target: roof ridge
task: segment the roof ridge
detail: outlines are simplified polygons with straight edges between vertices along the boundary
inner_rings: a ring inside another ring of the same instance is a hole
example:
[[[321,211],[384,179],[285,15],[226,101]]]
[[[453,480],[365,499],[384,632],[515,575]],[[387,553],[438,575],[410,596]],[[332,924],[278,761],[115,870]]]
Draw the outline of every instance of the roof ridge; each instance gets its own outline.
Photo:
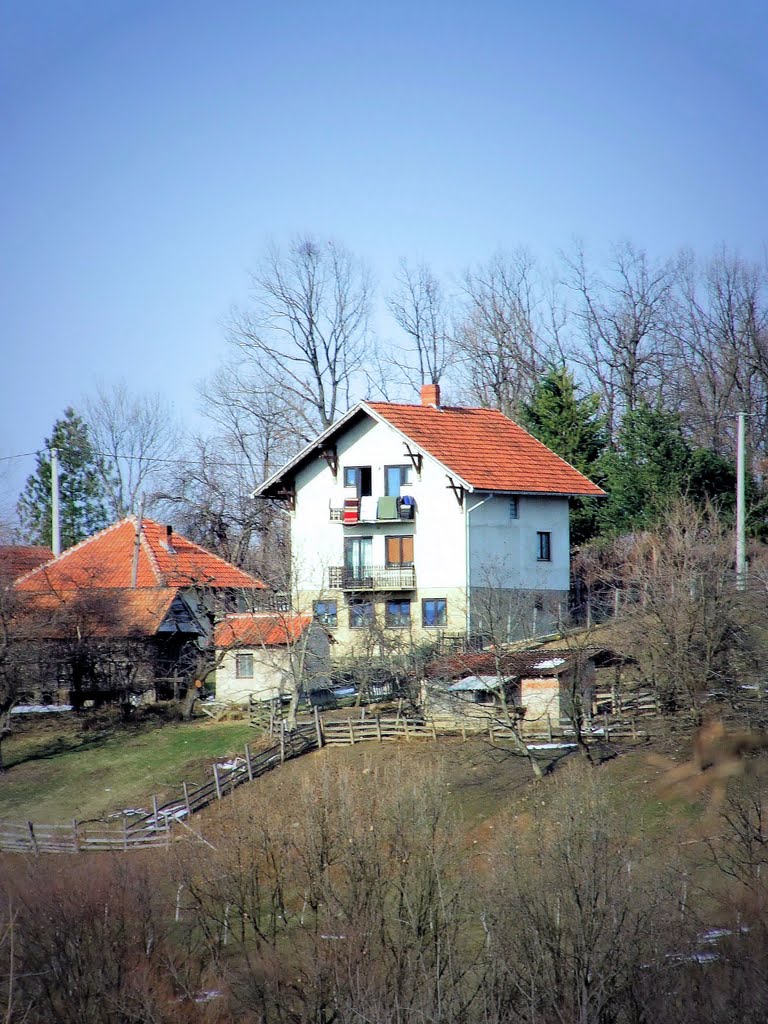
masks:
[[[139,540],[141,548],[145,551],[153,573],[160,586],[167,586],[167,577],[161,571],[151,544],[147,537],[143,525],[145,520],[142,516],[142,521],[139,527]],[[146,520],[154,525],[160,525],[151,520]]]
[[[14,586],[26,580],[32,576],[43,571],[54,563],[58,563],[67,557],[98,538],[120,527],[131,520],[136,517],[128,516],[123,519],[111,524],[79,542],[41,565],[36,567],[14,581]]]

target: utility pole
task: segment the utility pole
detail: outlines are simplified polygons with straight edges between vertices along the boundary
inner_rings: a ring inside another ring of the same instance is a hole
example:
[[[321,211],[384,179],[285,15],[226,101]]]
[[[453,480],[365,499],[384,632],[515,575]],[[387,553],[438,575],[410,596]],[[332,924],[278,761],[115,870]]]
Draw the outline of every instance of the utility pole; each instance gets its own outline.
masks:
[[[736,574],[737,590],[744,590],[746,586],[745,528],[745,427],[746,413],[740,412],[738,416],[737,449],[737,482],[736,505]]]
[[[51,466],[51,510],[52,532],[52,550],[55,557],[60,556],[61,551],[60,508],[59,483],[59,450],[53,446],[50,450]]]
[[[131,588],[136,590],[138,579],[138,572],[142,524],[144,501],[144,494],[140,494],[138,510],[135,533],[135,538],[132,565],[131,580]]]

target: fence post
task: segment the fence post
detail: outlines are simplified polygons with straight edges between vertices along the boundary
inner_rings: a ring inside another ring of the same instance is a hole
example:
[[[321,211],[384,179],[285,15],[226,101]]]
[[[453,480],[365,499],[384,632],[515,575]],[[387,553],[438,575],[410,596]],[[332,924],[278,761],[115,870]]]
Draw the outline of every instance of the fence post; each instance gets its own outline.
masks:
[[[610,741],[610,736],[608,716],[606,712],[603,713],[604,730],[604,734],[606,742]]]
[[[246,743],[244,749],[245,753],[245,757],[249,781],[253,781],[253,772],[250,749],[248,743]]]
[[[218,765],[214,761],[213,766],[213,772],[217,797],[220,801],[222,799],[222,795],[220,782],[218,772]]]
[[[191,816],[192,812],[190,803],[188,790],[188,786],[186,780],[182,784],[185,804],[187,816]]]
[[[434,719],[430,720],[432,737],[436,742],[437,738],[436,727]]]
[[[157,796],[153,793],[152,799],[154,822],[154,828],[155,832],[159,831],[159,827],[158,806]]]
[[[380,743],[382,740],[382,736],[380,715],[377,714],[375,717],[376,723],[377,738]]]
[[[128,836],[127,817],[124,811],[122,815],[123,827],[123,847],[126,852],[128,848]]]
[[[548,742],[552,743],[553,739],[553,735],[551,717],[550,713],[548,711],[547,716],[547,730]]]
[[[323,737],[322,726],[317,705],[314,706],[314,716],[317,739],[318,749],[322,748],[324,744],[323,741]]]
[[[280,761],[282,765],[285,760],[285,723],[282,718],[280,721]]]
[[[410,741],[410,736],[408,730],[408,726],[407,717],[403,715],[403,725],[406,741]]]
[[[79,844],[77,830],[77,820],[73,818],[72,823],[73,839],[75,852],[79,852]]]
[[[636,717],[633,715],[631,719],[631,730],[633,739],[637,739]]]
[[[461,724],[461,733],[463,742],[466,742],[466,726],[464,721],[462,721]]]
[[[353,745],[355,744],[354,728],[352,722],[351,717],[348,717],[348,725],[350,740],[350,744]]]

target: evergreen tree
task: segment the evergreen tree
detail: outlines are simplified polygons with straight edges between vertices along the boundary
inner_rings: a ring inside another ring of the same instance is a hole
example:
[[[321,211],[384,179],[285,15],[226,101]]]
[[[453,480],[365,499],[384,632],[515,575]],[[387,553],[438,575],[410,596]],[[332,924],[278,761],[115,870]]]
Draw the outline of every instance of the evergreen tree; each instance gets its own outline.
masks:
[[[29,476],[17,504],[17,509],[24,537],[29,543],[51,545],[52,534],[51,469],[50,448],[59,449],[59,480],[61,541],[63,550],[92,535],[110,522],[105,489],[99,470],[98,456],[94,453],[86,424],[73,408],[67,408],[62,418],[56,421],[50,438],[45,441],[45,450],[37,454],[36,472]]]
[[[644,405],[626,414],[620,428],[615,449],[601,459],[608,499],[598,513],[601,533],[622,533],[651,527],[676,498],[684,497],[698,506],[713,505],[728,520],[734,514],[736,477],[733,462],[709,449],[690,447],[683,433],[680,416]],[[758,505],[760,496],[753,479],[747,479],[747,501],[755,510],[753,532],[760,517]]]
[[[523,406],[524,424],[531,433],[578,470],[597,483],[602,482],[602,472],[599,460],[607,445],[606,418],[600,414],[600,397],[591,393],[579,398],[573,376],[564,365],[551,369],[538,383],[534,389],[530,402]],[[571,499],[571,540],[574,545],[582,544],[597,532],[598,502],[588,499]]]

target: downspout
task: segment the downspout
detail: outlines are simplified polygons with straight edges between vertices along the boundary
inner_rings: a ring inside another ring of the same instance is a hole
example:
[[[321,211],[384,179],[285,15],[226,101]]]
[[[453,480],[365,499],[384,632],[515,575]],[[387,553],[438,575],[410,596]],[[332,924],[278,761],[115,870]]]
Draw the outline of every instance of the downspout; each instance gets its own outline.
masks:
[[[474,511],[496,495],[492,491],[481,501],[471,507],[467,506],[465,510],[465,555],[466,577],[466,592],[467,596],[466,607],[466,628],[467,640],[471,632],[471,573],[470,550],[470,523],[469,519],[470,513]]]

